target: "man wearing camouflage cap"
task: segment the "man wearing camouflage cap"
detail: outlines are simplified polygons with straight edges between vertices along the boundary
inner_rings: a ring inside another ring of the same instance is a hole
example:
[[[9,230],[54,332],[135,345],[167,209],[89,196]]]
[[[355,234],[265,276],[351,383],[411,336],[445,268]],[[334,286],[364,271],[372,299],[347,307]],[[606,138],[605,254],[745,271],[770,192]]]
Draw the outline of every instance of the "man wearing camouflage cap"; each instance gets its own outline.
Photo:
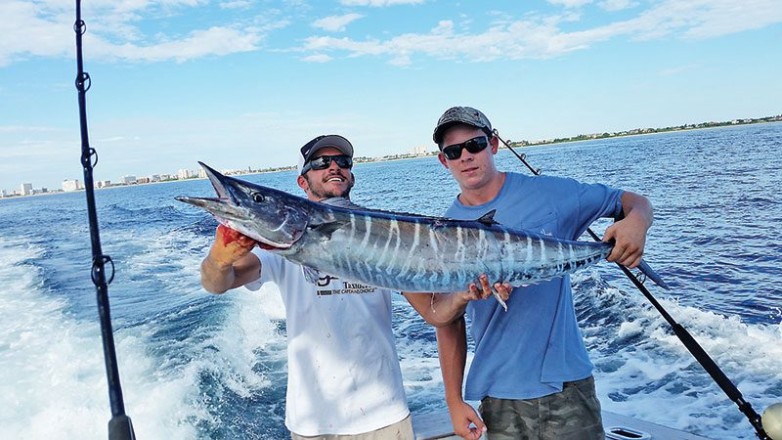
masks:
[[[490,440],[534,439],[575,440],[604,439],[599,400],[596,396],[591,364],[576,320],[569,275],[549,281],[513,289],[507,302],[507,312],[493,299],[466,302],[465,311],[470,319],[475,351],[462,397],[462,386],[466,356],[466,326],[464,316],[437,327],[438,347],[447,403],[455,432],[466,439],[478,439],[484,430]],[[594,220],[603,217],[623,218],[606,229],[603,241],[615,240],[615,246],[607,259],[632,268],[638,265],[642,257],[647,231],[653,220],[652,206],[644,196],[598,184],[584,184],[571,179],[547,176],[531,176],[497,170],[494,159],[500,145],[489,120],[480,110],[469,107],[451,107],[440,117],[432,137],[440,149],[439,160],[459,184],[461,191],[445,214],[449,219],[476,219],[495,209],[494,219],[505,226],[540,233],[561,239],[576,240]],[[426,307],[436,298],[420,296],[407,299],[418,309]],[[480,401],[481,418],[465,400]]]

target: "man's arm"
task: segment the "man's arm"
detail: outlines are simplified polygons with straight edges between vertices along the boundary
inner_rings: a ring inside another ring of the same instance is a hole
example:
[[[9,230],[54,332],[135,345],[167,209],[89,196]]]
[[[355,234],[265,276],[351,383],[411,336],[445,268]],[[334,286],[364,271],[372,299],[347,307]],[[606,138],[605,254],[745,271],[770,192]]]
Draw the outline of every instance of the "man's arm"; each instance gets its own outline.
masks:
[[[204,289],[212,293],[223,293],[230,289],[236,288],[259,278],[261,271],[261,264],[259,258],[251,252],[257,242],[221,224],[217,229],[214,243],[201,265],[201,283]]]
[[[653,208],[648,199],[638,194],[626,190],[621,197],[624,218],[616,222],[606,229],[603,241],[615,240],[615,246],[607,258],[608,261],[616,262],[630,268],[634,268],[640,263],[644,250],[647,232],[653,222]]]
[[[467,344],[466,339],[466,324],[463,316],[444,326],[438,327],[436,331],[439,357],[445,392],[445,397],[455,434],[469,440],[477,440],[485,430],[485,425],[473,407],[462,399],[462,386],[466,361]]]

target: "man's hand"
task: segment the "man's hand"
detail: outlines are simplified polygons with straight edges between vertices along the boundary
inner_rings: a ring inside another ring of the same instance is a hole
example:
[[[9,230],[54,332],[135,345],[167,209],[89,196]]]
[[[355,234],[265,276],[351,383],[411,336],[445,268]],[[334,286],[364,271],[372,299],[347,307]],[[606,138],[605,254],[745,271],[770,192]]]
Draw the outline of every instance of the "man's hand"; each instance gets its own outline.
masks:
[[[482,274],[479,278],[477,285],[474,281],[467,286],[467,290],[453,293],[425,293],[403,292],[408,301],[428,323],[437,327],[447,325],[464,314],[465,308],[470,301],[485,299],[494,294],[497,299],[503,303],[508,299],[514,287],[506,282],[502,283],[496,282],[493,290],[486,275]]]
[[[208,254],[201,264],[201,283],[205,290],[212,293],[223,293],[230,289],[243,285],[259,277],[261,268],[260,259],[250,252],[257,243],[252,239],[225,226],[221,225],[217,227],[215,240]]]
[[[449,412],[454,430],[455,434],[467,440],[478,440],[486,429],[485,424],[472,406],[463,401],[449,408]]]
[[[215,240],[210,250],[208,257],[214,265],[220,268],[227,268],[248,254],[258,242],[240,233],[221,224],[217,227]]]
[[[513,288],[510,284],[506,282],[502,283],[496,282],[492,288],[489,284],[488,278],[484,273],[478,278],[482,289],[478,291],[478,286],[474,283],[469,283],[467,291],[458,293],[465,304],[472,300],[485,299],[489,297],[489,295],[494,295],[497,300],[507,312],[507,306],[505,302],[509,298]]]
[[[653,222],[653,211],[650,201],[643,196],[629,191],[624,191],[621,197],[624,218],[616,222],[606,229],[603,242],[614,241],[615,245],[606,260],[618,263],[632,269],[639,265],[643,254],[646,240],[646,234]]]
[[[494,292],[490,285],[486,273],[479,276],[480,291],[476,283],[470,283],[468,286],[468,290],[463,292],[458,293],[467,301],[481,299],[485,299],[496,292],[499,294],[500,298],[504,301],[508,299],[513,288],[510,284],[506,282],[502,283],[498,282],[494,283]]]
[[[639,265],[642,257],[645,245],[647,226],[640,221],[636,221],[629,217],[618,221],[606,229],[603,241],[607,242],[614,239],[615,245],[611,252],[607,257],[607,261],[616,262],[632,269]]]

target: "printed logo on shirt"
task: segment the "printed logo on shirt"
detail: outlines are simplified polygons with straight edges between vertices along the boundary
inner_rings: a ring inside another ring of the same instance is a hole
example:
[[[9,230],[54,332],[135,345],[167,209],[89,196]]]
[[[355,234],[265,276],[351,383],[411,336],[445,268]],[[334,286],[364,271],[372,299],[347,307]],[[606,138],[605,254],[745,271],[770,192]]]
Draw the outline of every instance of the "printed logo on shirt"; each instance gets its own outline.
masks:
[[[374,287],[350,281],[342,281],[335,277],[327,275],[323,277],[324,281],[328,278],[327,284],[329,288],[325,289],[317,288],[317,295],[319,296],[352,294],[361,294],[374,292],[377,289]]]
[[[374,292],[377,288],[352,281],[342,281],[337,277],[330,275],[321,273],[315,269],[304,267],[304,274],[306,279],[311,283],[317,286],[316,292],[318,296],[324,296],[348,294],[361,294]]]
[[[318,286],[323,287],[327,286],[332,282],[330,281],[335,280],[339,278],[332,276],[328,275],[319,276],[319,277],[316,283]]]

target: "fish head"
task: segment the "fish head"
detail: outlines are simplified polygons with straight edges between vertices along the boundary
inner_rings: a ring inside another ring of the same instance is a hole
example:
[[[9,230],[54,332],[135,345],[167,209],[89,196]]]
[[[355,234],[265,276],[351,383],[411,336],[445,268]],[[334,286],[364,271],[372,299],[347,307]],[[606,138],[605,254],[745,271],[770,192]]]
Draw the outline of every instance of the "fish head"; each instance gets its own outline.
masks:
[[[199,161],[217,194],[216,198],[207,198],[179,196],[176,200],[196,206],[208,211],[222,224],[259,242],[261,247],[272,250],[289,249],[304,234],[308,221],[307,209],[305,200],[281,191],[251,183],[224,175]]]

